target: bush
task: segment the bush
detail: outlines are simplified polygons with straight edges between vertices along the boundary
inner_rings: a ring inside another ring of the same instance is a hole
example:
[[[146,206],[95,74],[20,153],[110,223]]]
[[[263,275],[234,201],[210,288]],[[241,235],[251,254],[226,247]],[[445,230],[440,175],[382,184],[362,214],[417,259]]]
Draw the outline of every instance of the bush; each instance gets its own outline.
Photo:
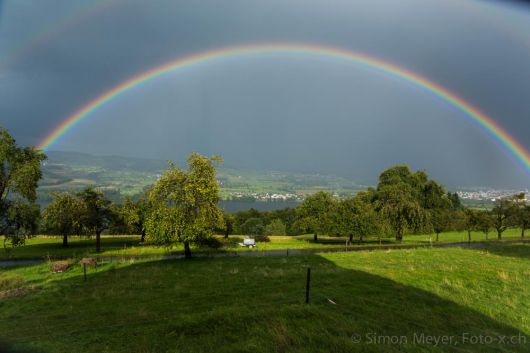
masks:
[[[268,235],[286,235],[286,228],[285,224],[279,219],[277,218],[273,220],[268,224],[265,229],[265,234]]]
[[[258,242],[270,242],[270,238],[266,235],[257,235],[255,236],[254,237],[255,241]]]
[[[241,226],[241,232],[246,235],[263,235],[265,230],[265,228],[261,219],[257,218],[248,218]]]
[[[219,249],[223,246],[223,242],[221,242],[218,238],[211,236],[200,238],[197,242],[198,247],[207,247],[215,249]]]

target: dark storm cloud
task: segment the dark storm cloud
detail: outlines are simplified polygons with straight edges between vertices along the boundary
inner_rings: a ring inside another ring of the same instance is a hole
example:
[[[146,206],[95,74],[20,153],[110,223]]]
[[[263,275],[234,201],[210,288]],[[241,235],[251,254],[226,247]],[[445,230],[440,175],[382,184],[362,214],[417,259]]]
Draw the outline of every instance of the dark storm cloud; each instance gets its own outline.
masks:
[[[46,41],[40,42],[5,66],[0,66],[0,124],[7,127],[24,143],[35,143],[74,110],[102,92],[137,73],[182,55],[235,44],[274,41],[316,43],[366,52],[416,71],[451,89],[493,117],[524,143],[529,131],[530,53],[530,15],[520,10],[486,2],[464,1],[272,1],[116,1],[89,16],[82,16]],[[300,58],[281,58],[277,60],[238,60],[204,66],[190,73],[176,75],[172,80],[160,80],[107,106],[59,143],[57,148],[109,154],[122,154],[181,159],[189,149],[224,154],[228,164],[240,167],[318,171],[347,175],[371,183],[380,169],[394,163],[407,162],[417,168],[426,168],[452,185],[530,186],[527,175],[493,142],[457,112],[417,89],[346,63],[336,62],[316,63]],[[10,50],[51,23],[60,23],[80,6],[101,3],[93,1],[81,4],[57,0],[46,2],[17,0],[6,3],[0,22],[0,54],[11,54]]]

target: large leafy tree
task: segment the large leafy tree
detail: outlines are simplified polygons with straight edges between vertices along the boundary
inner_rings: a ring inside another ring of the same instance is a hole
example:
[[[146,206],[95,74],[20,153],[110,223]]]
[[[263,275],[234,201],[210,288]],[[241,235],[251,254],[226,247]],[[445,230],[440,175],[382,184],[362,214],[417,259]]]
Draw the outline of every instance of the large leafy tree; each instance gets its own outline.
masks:
[[[150,209],[150,202],[147,195],[143,195],[135,202],[129,197],[125,198],[121,211],[128,229],[131,234],[141,234],[141,242],[144,242],[146,234],[145,229],[145,225]]]
[[[427,214],[419,202],[414,196],[414,192],[410,186],[401,182],[400,184],[384,186],[378,190],[378,196],[377,207],[380,213],[385,219],[395,235],[396,240],[402,242],[404,234],[406,230],[418,231],[424,227],[427,221]]]
[[[68,235],[75,234],[81,226],[83,216],[85,212],[84,203],[75,195],[66,192],[64,193],[53,193],[52,196],[53,200],[45,209],[43,213],[43,220],[46,231],[62,235],[63,237],[63,246],[68,247]]]
[[[501,241],[503,232],[516,222],[517,208],[515,203],[513,199],[505,199],[496,199],[495,205],[491,211],[493,228],[497,231],[497,237]]]
[[[241,225],[240,229],[242,234],[249,235],[264,235],[265,233],[265,226],[262,219],[255,217],[253,217],[248,219]]]
[[[318,241],[318,234],[324,232],[330,231],[333,225],[333,214],[336,201],[330,193],[321,191],[305,198],[304,200],[297,209],[297,222],[302,230],[312,232],[314,236],[314,241]]]
[[[380,226],[381,223],[377,213],[372,203],[368,201],[363,193],[359,193],[354,197],[347,198],[339,201],[337,204],[336,210],[334,213],[334,225],[335,233],[341,236],[348,236],[350,244],[356,236],[359,240],[359,242],[363,242],[363,237],[367,235],[378,235],[382,230]]]
[[[30,147],[19,147],[13,137],[4,129],[0,127],[0,234],[4,234],[4,247],[8,244],[15,245],[23,244],[26,237],[36,231],[39,214],[39,207],[35,204],[38,181],[42,178],[41,163],[47,158],[42,152]]]
[[[271,220],[271,222],[265,227],[265,234],[268,235],[286,235],[286,227],[282,220],[278,218]]]
[[[84,213],[82,219],[84,225],[88,230],[96,235],[96,250],[98,253],[101,249],[101,233],[108,228],[112,220],[113,214],[111,207],[111,201],[105,197],[102,191],[89,187],[88,187],[78,194],[78,196],[82,201],[84,205]]]
[[[517,195],[514,195],[513,199],[514,205],[514,223],[518,224],[521,228],[521,237],[524,238],[525,236],[525,232],[530,226],[530,205],[527,204],[525,194],[521,193]]]
[[[474,231],[480,231],[481,229],[482,216],[481,211],[473,209],[465,209],[463,213],[463,228],[467,231],[468,237],[468,241],[470,244],[471,240],[471,232]]]
[[[444,189],[444,188],[433,180],[429,180],[428,175],[423,171],[411,172],[407,166],[402,165],[398,165],[385,170],[380,176],[377,191],[377,195],[375,203],[377,208],[395,234],[396,240],[401,241],[406,231],[430,231],[434,228],[430,218],[438,211],[448,209],[454,207],[453,203]],[[441,219],[436,220],[440,225]]]
[[[210,236],[215,228],[221,226],[222,212],[218,207],[219,195],[219,185],[216,179],[216,170],[214,162],[220,161],[219,157],[209,158],[193,152],[188,158],[188,171],[178,168],[171,163],[169,167],[155,184],[150,192],[150,199],[153,204],[145,225],[147,238],[161,244],[168,245],[175,242],[180,242],[184,244],[186,258],[191,258],[191,250],[190,245]]]
[[[434,209],[430,211],[429,215],[430,215],[429,219],[432,226],[432,230],[433,230],[436,236],[436,241],[439,242],[439,234],[443,232],[449,231],[453,226],[455,211],[449,209],[441,208],[437,208],[439,209]]]
[[[477,229],[485,235],[486,239],[487,240],[493,225],[493,221],[492,216],[487,210],[480,210],[482,211],[478,211],[478,227]]]

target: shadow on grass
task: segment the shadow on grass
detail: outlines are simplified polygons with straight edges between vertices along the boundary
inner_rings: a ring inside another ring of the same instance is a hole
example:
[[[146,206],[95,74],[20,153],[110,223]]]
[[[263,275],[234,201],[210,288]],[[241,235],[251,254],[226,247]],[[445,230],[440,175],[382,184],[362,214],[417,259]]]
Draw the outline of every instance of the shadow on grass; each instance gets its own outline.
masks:
[[[491,242],[480,248],[470,249],[471,250],[486,252],[497,255],[510,257],[517,258],[530,259],[530,242],[519,242],[511,243],[495,242]]]
[[[497,341],[487,344],[475,344],[463,342],[464,337],[524,337],[522,332],[469,308],[439,297],[429,292],[361,271],[346,269],[318,255],[289,257],[204,259],[143,262],[121,267],[107,263],[97,272],[89,273],[88,281],[84,282],[81,273],[56,282],[34,295],[0,302],[0,335],[17,349],[35,348],[45,352],[211,352],[443,352],[528,352],[530,346],[523,344],[502,344]],[[313,269],[310,305],[304,305],[306,267]],[[426,344],[420,337],[453,338],[453,344]]]

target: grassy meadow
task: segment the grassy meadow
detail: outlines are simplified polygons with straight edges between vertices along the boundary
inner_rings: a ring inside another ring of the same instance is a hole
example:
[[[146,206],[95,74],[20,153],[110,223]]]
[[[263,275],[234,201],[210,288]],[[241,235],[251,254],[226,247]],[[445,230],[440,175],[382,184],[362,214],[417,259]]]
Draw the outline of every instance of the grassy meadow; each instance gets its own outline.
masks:
[[[65,352],[395,352],[530,352],[530,285],[530,244],[492,244],[480,249],[418,249],[330,253],[281,257],[234,258],[152,261],[132,261],[104,263],[95,270],[91,268],[85,283],[79,264],[64,273],[51,273],[48,264],[4,269],[0,269],[0,336],[12,351]],[[306,270],[309,266],[312,270],[310,304],[304,304]],[[426,342],[424,337],[444,338],[452,342]]]
[[[15,259],[52,259],[76,257],[95,255],[95,238],[77,237],[69,237],[69,246],[65,248],[62,244],[62,237],[44,236],[38,236],[27,240],[24,246],[13,248],[8,251],[0,248],[0,260]],[[227,241],[220,236],[217,236],[222,246],[217,249],[205,247],[195,247],[193,251],[200,253],[210,253],[228,251],[256,251],[279,250],[344,248],[347,238],[319,236],[319,242],[313,242],[313,234],[296,236],[270,236],[270,241],[257,243],[257,247],[251,249],[242,247],[238,245],[246,236],[240,235],[230,236]],[[182,253],[183,249],[182,245],[178,244],[168,248],[154,245],[148,242],[140,243],[140,236],[102,236],[102,251],[97,256],[156,256]],[[360,244],[356,241],[349,247],[355,247],[405,245],[427,245],[431,243],[436,244],[434,235],[430,234],[405,236],[402,243],[395,242],[392,238],[383,238],[380,244],[379,239],[369,237]],[[439,243],[467,242],[467,232],[448,232],[440,234]],[[472,232],[472,241],[496,241],[496,234],[490,233],[487,240],[484,233]],[[509,229],[503,233],[503,240],[511,240],[520,239],[520,229]]]

